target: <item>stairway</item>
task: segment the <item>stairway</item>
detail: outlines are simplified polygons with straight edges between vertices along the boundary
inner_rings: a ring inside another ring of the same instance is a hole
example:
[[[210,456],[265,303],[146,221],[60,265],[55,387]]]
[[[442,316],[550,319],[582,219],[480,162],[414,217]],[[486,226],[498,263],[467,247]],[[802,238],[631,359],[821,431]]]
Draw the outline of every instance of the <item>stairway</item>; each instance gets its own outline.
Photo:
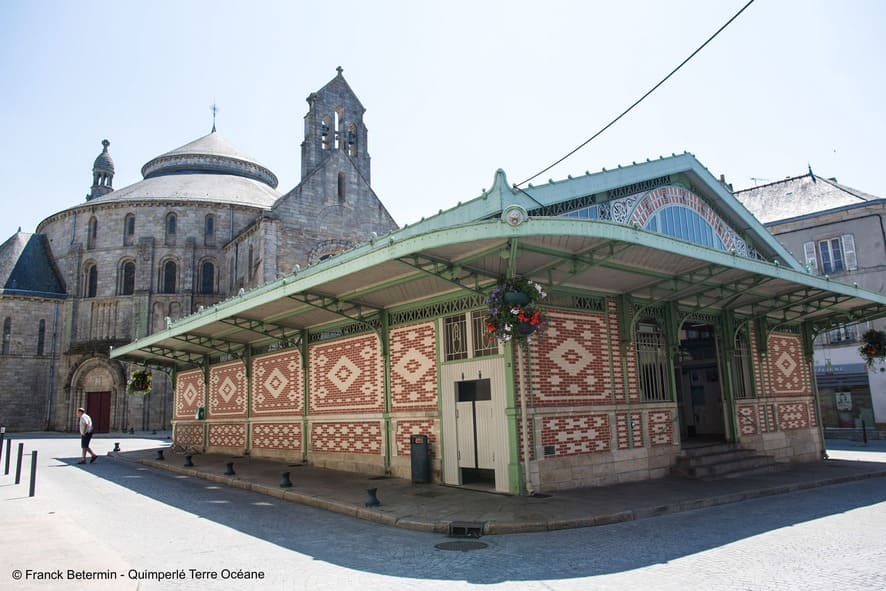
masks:
[[[773,457],[759,454],[753,449],[742,448],[739,444],[729,443],[718,443],[684,448],[673,469],[674,473],[690,478],[701,479],[711,479],[728,478],[775,471],[780,467]]]

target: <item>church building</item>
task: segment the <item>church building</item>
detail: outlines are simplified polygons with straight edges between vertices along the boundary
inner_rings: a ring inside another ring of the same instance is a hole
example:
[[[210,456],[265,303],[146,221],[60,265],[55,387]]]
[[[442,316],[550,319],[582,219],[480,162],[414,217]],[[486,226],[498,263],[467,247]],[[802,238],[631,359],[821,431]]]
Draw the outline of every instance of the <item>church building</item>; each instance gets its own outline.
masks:
[[[95,421],[97,432],[170,429],[173,410],[173,390],[169,372],[152,371],[151,388],[132,393],[133,366],[108,357],[111,349],[169,328],[175,321],[286,276],[299,267],[306,268],[363,242],[373,232],[383,236],[398,227],[371,187],[367,129],[363,120],[365,110],[339,70],[332,80],[307,98],[300,184],[284,193],[278,190],[278,177],[260,162],[237,149],[213,127],[211,133],[149,160],[141,169],[143,180],[126,187],[114,189],[115,166],[107,139],[92,168],[92,187],[83,202],[43,219],[34,233],[18,232],[0,246],[0,318],[4,324],[0,362],[0,422],[11,431],[76,429],[76,408],[84,406]],[[263,330],[231,318],[231,330]]]

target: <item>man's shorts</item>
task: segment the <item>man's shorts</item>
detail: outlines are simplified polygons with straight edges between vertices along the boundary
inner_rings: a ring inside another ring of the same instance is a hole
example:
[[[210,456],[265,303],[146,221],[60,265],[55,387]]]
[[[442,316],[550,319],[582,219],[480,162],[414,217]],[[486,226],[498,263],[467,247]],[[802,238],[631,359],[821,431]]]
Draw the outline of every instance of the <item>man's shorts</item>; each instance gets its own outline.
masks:
[[[89,432],[81,436],[81,449],[88,449],[90,445],[90,442],[94,433]]]

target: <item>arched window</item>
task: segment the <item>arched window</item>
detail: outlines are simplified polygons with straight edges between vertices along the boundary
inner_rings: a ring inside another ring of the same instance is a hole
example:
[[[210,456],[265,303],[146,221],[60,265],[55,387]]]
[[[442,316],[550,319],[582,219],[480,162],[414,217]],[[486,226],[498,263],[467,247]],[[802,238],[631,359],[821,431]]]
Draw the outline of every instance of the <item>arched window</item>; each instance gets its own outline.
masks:
[[[328,116],[324,116],[321,121],[321,135],[320,133],[321,149],[324,150],[329,150],[330,148],[331,131],[330,126],[330,120]]]
[[[214,216],[210,214],[205,217],[204,226],[204,243],[207,245],[213,245],[215,242],[215,223]]]
[[[131,295],[134,293],[135,275],[135,263],[130,260],[123,262],[120,268],[118,293],[121,295]]]
[[[651,216],[645,225],[646,229],[704,246],[725,250],[723,242],[709,222],[693,209],[680,205],[670,205],[661,208]]]
[[[357,155],[357,137],[356,126],[352,124],[348,126],[347,148],[348,154],[353,157]]]
[[[344,172],[338,172],[338,199],[340,204],[345,204],[345,197],[346,185]]]
[[[165,226],[166,234],[166,244],[174,244],[176,235],[177,217],[174,213],[169,213],[166,217],[166,222]]]
[[[130,245],[133,243],[135,231],[135,218],[134,214],[130,213],[125,216],[124,221],[124,227],[123,231],[124,235],[124,245]]]
[[[204,261],[201,267],[201,276],[200,293],[205,294],[213,294],[215,291],[215,265],[209,261]]]
[[[89,298],[97,296],[97,268],[94,263],[88,265],[85,270],[84,277],[84,287],[83,296]]]
[[[2,347],[2,354],[7,356],[10,352],[11,334],[11,317],[4,318],[3,326]]]
[[[162,280],[161,293],[168,294],[176,293],[177,266],[175,262],[170,259],[163,264],[162,271]]]
[[[36,351],[37,356],[44,356],[45,334],[45,320],[41,319],[38,324],[37,353]]]
[[[251,281],[253,277],[254,255],[253,246],[249,244],[248,251],[248,265],[246,274],[247,276],[247,280]]]
[[[94,216],[89,219],[88,225],[87,248],[94,248],[96,243],[97,233],[97,220]]]

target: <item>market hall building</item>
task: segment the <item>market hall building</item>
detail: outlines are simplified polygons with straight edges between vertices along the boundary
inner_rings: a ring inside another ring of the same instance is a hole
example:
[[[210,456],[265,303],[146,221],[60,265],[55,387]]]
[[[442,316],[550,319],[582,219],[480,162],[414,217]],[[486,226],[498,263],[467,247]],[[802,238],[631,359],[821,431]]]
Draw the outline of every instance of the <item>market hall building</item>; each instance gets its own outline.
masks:
[[[812,343],[817,332],[833,325],[886,315],[886,297],[808,273],[694,156],[685,154],[523,189],[512,188],[500,170],[491,189],[475,199],[384,236],[367,235],[365,243],[172,323],[168,329],[113,350],[111,357],[171,372],[175,383],[174,445],[213,452],[307,462],[322,467],[410,478],[411,435],[428,437],[433,481],[518,494],[663,477],[688,449],[717,442],[783,462],[820,460],[824,450],[812,360]],[[540,328],[527,338],[497,339],[489,329],[489,296],[514,277],[539,286]]]

